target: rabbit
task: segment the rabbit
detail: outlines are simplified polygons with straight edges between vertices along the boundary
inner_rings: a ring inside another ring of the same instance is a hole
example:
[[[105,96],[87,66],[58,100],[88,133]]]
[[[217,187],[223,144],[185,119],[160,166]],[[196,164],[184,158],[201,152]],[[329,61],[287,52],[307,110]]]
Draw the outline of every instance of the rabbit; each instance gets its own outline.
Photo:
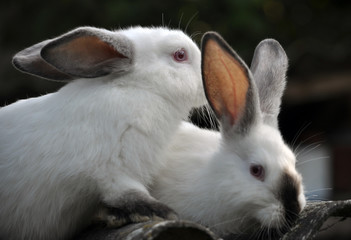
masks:
[[[208,102],[220,123],[220,132],[208,129],[203,129],[184,121],[162,155],[168,161],[155,177],[150,191],[152,196],[176,211],[181,219],[195,221],[208,227],[221,236],[234,233],[251,232],[252,226],[260,229],[259,234],[268,234],[272,237],[284,232],[306,205],[301,175],[296,170],[295,165],[296,159],[294,154],[283,140],[278,127],[278,116],[280,109],[281,99],[286,83],[285,77],[288,64],[287,56],[278,42],[272,39],[267,39],[260,42],[255,51],[250,70],[238,55],[217,32],[208,32],[202,38],[202,74],[204,88]]]
[[[69,239],[90,224],[100,203],[107,207],[106,221],[115,226],[152,219],[177,219],[177,213],[151,196],[147,187],[162,164],[163,159],[159,155],[192,107],[201,106],[206,102],[201,79],[201,53],[199,48],[184,32],[161,27],[143,27],[137,26],[113,31],[92,27],[79,27],[58,37],[41,42],[19,52],[13,58],[13,65],[22,72],[51,80],[68,82],[56,92],[33,98],[18,101],[0,109],[0,239],[16,240]]]

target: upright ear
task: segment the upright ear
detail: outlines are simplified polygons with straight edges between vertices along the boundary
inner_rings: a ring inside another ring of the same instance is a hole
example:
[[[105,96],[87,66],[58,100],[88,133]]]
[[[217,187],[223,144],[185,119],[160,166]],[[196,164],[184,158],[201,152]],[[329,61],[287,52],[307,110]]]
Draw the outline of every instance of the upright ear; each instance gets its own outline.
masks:
[[[202,43],[202,74],[204,87],[207,99],[224,129],[224,132],[228,134],[231,130],[244,136],[256,121],[258,116],[258,107],[257,93],[254,84],[251,79],[251,74],[248,68],[241,58],[236,53],[225,41],[220,35],[214,32],[208,32],[203,36]]]
[[[74,30],[55,39],[43,41],[16,54],[13,59],[13,63],[15,67],[24,72],[51,80],[66,81],[78,78],[94,78],[99,77],[113,73],[124,73],[131,69],[133,61],[133,46],[132,42],[122,35],[117,32],[112,32],[101,29],[89,27],[83,27]]]
[[[278,115],[280,111],[281,100],[286,84],[286,73],[288,65],[288,60],[285,52],[281,46],[276,40],[270,39],[266,39],[259,43],[255,51],[252,62],[251,68],[259,94],[260,106],[264,122],[274,127],[278,128]]]

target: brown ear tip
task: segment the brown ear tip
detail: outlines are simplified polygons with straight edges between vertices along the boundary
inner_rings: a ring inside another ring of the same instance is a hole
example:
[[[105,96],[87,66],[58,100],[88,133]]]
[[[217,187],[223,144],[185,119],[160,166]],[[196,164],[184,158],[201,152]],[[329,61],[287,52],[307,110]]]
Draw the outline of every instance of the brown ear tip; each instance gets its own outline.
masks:
[[[203,35],[202,40],[201,42],[203,47],[204,47],[209,40],[215,40],[217,42],[222,41],[222,38],[219,33],[213,31],[209,31],[207,32]]]

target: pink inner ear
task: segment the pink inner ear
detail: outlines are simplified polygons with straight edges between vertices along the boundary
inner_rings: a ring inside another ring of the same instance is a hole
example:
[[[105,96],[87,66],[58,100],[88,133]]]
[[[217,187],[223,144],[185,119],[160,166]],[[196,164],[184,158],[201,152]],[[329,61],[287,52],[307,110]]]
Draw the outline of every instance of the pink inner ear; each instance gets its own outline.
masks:
[[[229,117],[230,123],[233,126],[239,117],[240,118],[245,109],[246,101],[246,97],[249,85],[249,81],[244,68],[232,55],[225,50],[214,40],[210,39],[206,44],[204,54],[204,62],[203,66],[204,82],[208,100],[219,118],[224,116]]]
[[[57,46],[54,51],[60,54],[64,53],[67,61],[76,62],[83,62],[88,65],[92,65],[100,63],[110,59],[117,58],[128,58],[123,55],[116,50],[109,44],[101,40],[95,36],[83,36],[72,40],[64,44]]]

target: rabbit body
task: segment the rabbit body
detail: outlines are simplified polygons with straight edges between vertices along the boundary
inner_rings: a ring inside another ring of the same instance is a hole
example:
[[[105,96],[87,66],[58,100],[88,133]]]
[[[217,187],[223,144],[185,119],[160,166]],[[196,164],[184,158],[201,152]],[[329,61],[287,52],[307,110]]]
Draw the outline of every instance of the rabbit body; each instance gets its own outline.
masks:
[[[151,189],[152,195],[175,210],[181,218],[200,223],[210,228],[219,234],[238,233],[249,231],[255,227],[259,229],[258,234],[269,234],[264,239],[279,235],[290,225],[306,204],[301,177],[295,168],[296,157],[283,140],[277,125],[277,118],[285,83],[285,73],[287,66],[287,58],[279,43],[270,39],[261,42],[256,49],[250,70],[240,58],[217,33],[208,33],[204,35],[202,49],[202,73],[207,98],[221,124],[220,132],[200,128],[188,122],[183,122],[167,149],[163,153],[167,162],[155,179]]]
[[[206,226],[220,234],[237,233],[244,231],[249,225],[257,222],[269,224],[273,227],[280,224],[283,208],[282,203],[275,193],[279,187],[282,172],[287,171],[296,175],[294,154],[284,143],[279,132],[275,129],[268,126],[261,126],[252,131],[252,135],[241,139],[234,139],[229,142],[225,141],[219,132],[212,130],[202,129],[188,122],[183,122],[164,155],[167,162],[155,179],[151,192],[154,197],[172,208],[178,213],[180,218],[197,222]],[[254,178],[248,174],[251,162],[247,164],[247,159],[253,161],[265,161],[267,178],[261,183],[256,183]],[[304,196],[300,195],[299,200],[304,205]],[[280,163],[276,164],[279,158]]]
[[[84,27],[73,31],[54,41],[59,45],[61,40],[65,43],[82,36],[94,37],[98,36],[97,44],[107,42],[118,50],[117,57],[122,53],[121,61],[125,61],[127,54],[131,61],[113,64],[110,59],[105,63],[98,62],[98,69],[102,68],[110,70],[109,74],[94,72],[89,74],[97,75],[82,78],[62,67],[68,59],[63,60],[54,76],[61,80],[62,76],[75,79],[56,92],[39,97],[19,101],[0,109],[0,203],[0,238],[12,240],[23,239],[67,239],[89,223],[97,205],[102,202],[112,206],[123,196],[124,192],[135,191],[149,195],[146,187],[162,164],[159,154],[191,107],[203,104],[202,87],[200,73],[200,52],[196,45],[182,32],[163,28],[145,28],[137,27],[113,32],[102,29]],[[22,70],[39,76],[48,77],[32,70],[31,62],[36,61],[32,56],[37,46],[28,49],[31,54],[24,53],[23,60],[19,59],[15,65]],[[186,49],[189,60],[182,62],[175,62],[171,54],[179,49]],[[26,58],[31,59],[27,68]],[[87,72],[94,67],[88,65]],[[80,64],[72,60],[71,64]],[[121,39],[115,42],[115,37]],[[41,56],[45,55],[41,49]]]

